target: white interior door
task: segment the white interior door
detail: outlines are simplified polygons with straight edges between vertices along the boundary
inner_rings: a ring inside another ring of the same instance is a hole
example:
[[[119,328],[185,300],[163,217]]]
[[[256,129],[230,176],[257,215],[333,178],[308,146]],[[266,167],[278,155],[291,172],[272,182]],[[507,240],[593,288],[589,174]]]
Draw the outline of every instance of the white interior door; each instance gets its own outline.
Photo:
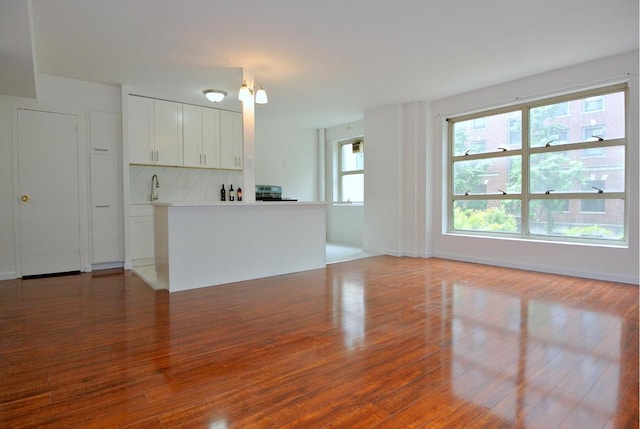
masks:
[[[18,180],[19,232],[21,275],[25,276],[76,271],[81,269],[80,248],[79,194],[77,117],[73,115],[18,109]]]

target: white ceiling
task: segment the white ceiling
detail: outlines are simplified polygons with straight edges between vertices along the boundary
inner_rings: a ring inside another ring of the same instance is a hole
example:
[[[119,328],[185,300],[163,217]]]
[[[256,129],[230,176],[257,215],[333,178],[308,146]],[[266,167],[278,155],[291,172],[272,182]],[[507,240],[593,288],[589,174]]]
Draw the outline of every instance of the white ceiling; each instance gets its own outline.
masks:
[[[202,90],[209,88],[225,89],[231,94],[230,109],[239,106],[235,98],[244,68],[249,69],[269,93],[270,103],[256,108],[258,120],[284,122],[296,126],[323,128],[359,119],[365,110],[385,104],[434,99],[638,48],[638,0],[327,0],[321,1],[281,0],[32,0],[33,32],[37,72],[78,79],[131,86],[186,102],[203,103]]]

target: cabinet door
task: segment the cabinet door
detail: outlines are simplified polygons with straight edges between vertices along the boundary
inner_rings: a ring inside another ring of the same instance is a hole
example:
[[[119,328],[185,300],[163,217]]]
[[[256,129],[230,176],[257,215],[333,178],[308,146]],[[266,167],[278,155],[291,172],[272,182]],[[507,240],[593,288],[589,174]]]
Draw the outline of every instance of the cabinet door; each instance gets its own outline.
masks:
[[[183,162],[184,166],[193,167],[200,167],[204,166],[204,159],[202,147],[203,130],[202,115],[202,110],[208,110],[198,106],[188,105],[183,105]]]
[[[89,111],[89,135],[91,151],[96,153],[111,154],[117,154],[121,139],[119,114],[111,112]]]
[[[129,230],[130,240],[130,257],[134,266],[139,265],[147,265],[153,262],[154,252],[154,224],[153,207],[148,204],[130,204]]]
[[[91,178],[91,207],[92,255],[92,263],[118,262],[123,260],[123,237],[122,214],[120,208],[120,183],[119,158],[115,155],[93,153],[90,158]]]
[[[238,171],[243,169],[243,138],[242,115],[239,113],[234,113],[232,117],[233,137],[234,159],[236,159]]]
[[[154,100],[154,144],[156,152],[156,164],[171,166],[183,166],[182,112],[182,104],[178,103],[161,100]]]
[[[221,137],[221,168],[240,170],[242,169],[242,118],[240,113],[225,111],[220,111],[221,118],[220,123],[221,131],[220,133]]]
[[[220,161],[221,150],[220,141],[220,110],[207,108],[202,108],[202,145],[204,166],[208,168],[220,168],[221,164]]]
[[[153,145],[154,139],[154,103],[152,99],[135,96],[128,96],[129,122],[129,162],[135,164],[153,164],[155,161],[155,154]]]
[[[155,253],[154,246],[154,229],[153,216],[134,216],[130,218],[130,249],[133,266],[142,264],[145,265],[152,261]]]

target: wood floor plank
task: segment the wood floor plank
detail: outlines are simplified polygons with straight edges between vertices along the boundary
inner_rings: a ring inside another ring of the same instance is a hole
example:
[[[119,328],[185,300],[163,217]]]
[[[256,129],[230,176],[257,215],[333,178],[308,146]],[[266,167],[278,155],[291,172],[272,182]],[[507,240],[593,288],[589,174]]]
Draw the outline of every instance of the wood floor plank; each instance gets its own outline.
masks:
[[[638,286],[444,260],[381,256],[330,265],[323,269],[175,293],[152,290],[130,272],[0,282],[0,427],[23,428],[37,427],[218,428],[511,428],[638,428],[639,353]]]

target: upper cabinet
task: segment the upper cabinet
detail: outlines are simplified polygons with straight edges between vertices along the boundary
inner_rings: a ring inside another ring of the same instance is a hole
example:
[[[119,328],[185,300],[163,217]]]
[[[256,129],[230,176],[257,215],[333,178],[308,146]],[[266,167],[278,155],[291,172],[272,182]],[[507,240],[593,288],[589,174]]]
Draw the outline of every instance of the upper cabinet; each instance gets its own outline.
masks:
[[[241,113],[172,102],[131,95],[129,99],[129,146],[130,164],[179,166],[220,169],[243,170],[243,158],[242,117]]]
[[[154,100],[154,122],[155,138],[156,164],[174,166],[183,166],[183,160],[182,104],[163,100]]]
[[[117,154],[119,146],[121,145],[120,120],[120,116],[118,113],[97,111],[89,111],[89,139],[92,152],[102,154]]]
[[[220,168],[220,110],[184,104],[183,109],[184,162],[184,166],[189,167]]]
[[[133,96],[129,96],[128,100],[129,118],[129,159],[130,163],[139,164],[155,164],[154,131],[153,119],[154,117],[154,107],[152,99]]]
[[[221,115],[221,111],[217,109],[206,108],[202,108],[202,146],[203,160],[204,167],[211,168],[220,168],[221,166],[220,160],[221,148],[220,119]]]
[[[242,117],[240,113],[227,111],[220,111],[220,124],[221,146],[220,158],[221,168],[228,169],[242,170],[243,166],[243,154]]]
[[[176,166],[183,166],[183,160],[182,104],[178,103],[135,96],[129,96],[129,163],[138,164]]]

